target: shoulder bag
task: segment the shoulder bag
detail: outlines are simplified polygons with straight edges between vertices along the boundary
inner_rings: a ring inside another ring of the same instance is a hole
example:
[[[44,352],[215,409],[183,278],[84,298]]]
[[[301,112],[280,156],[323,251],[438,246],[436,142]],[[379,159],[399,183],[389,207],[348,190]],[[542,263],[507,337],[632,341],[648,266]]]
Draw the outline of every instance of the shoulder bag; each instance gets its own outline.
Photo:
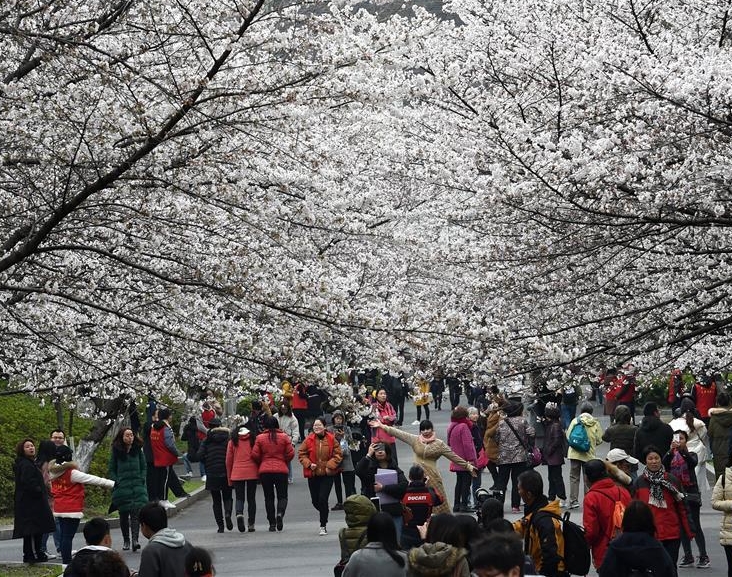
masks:
[[[526,463],[529,468],[533,468],[541,464],[542,458],[541,450],[535,446],[532,448],[527,445],[510,422],[510,417],[506,417],[505,421],[527,453],[527,458]]]

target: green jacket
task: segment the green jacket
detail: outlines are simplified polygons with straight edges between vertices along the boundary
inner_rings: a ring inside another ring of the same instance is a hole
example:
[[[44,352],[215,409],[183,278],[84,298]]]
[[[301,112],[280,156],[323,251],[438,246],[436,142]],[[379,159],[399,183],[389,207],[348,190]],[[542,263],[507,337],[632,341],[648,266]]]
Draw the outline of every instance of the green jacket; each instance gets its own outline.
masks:
[[[339,538],[341,550],[341,559],[347,560],[353,552],[365,546],[368,542],[365,534],[367,525],[371,517],[377,512],[375,507],[368,497],[361,495],[352,495],[345,500],[343,505],[345,514],[345,519],[347,526],[339,531]]]
[[[108,466],[108,478],[116,482],[112,491],[112,501],[110,507],[110,512],[116,510],[127,512],[138,509],[148,502],[148,497],[146,483],[146,461],[141,447],[133,446],[128,454],[113,447]]]

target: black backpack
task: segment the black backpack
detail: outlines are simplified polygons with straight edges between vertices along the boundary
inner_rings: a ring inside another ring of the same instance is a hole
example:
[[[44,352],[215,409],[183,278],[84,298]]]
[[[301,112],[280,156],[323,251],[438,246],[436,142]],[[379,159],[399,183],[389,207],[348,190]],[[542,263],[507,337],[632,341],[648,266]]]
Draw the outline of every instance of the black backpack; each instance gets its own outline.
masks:
[[[590,571],[591,565],[591,552],[585,538],[585,532],[583,528],[569,520],[570,512],[568,511],[562,516],[541,509],[532,515],[530,525],[536,519],[537,515],[546,515],[558,520],[562,523],[562,531],[564,542],[564,555],[563,559],[565,567],[565,571],[570,574],[584,576]],[[526,535],[526,545],[528,545],[529,526]]]

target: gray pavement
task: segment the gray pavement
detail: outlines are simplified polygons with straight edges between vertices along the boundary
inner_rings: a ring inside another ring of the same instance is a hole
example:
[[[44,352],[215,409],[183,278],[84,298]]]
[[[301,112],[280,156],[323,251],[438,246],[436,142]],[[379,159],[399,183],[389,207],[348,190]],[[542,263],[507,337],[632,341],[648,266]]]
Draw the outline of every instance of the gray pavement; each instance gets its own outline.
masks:
[[[261,491],[257,496],[257,514],[256,533],[240,533],[236,530],[222,534],[217,533],[211,510],[210,500],[204,491],[203,498],[177,510],[169,525],[182,531],[192,543],[213,551],[218,577],[235,577],[261,574],[265,571],[273,575],[293,575],[299,577],[319,577],[332,574],[332,569],[339,557],[338,530],[345,525],[343,512],[331,511],[328,528],[329,534],[323,537],[318,536],[318,517],[310,502],[306,481],[302,477],[301,470],[296,468],[295,483],[289,486],[289,501],[283,533],[269,533]],[[706,492],[702,495],[704,504],[701,517],[712,567],[708,569],[679,569],[680,577],[699,573],[717,576],[726,575],[726,560],[718,539],[721,514],[712,510],[709,505],[710,493]],[[0,562],[18,561],[21,557],[22,543],[18,540],[0,541]],[[444,439],[444,433],[449,422],[449,410],[431,411],[431,416],[440,437]],[[441,469],[450,500],[454,486],[454,476],[448,472],[448,461],[442,460]],[[398,442],[398,452],[402,468],[408,468],[411,452],[405,445]],[[416,432],[418,428],[410,424],[415,418],[416,412],[410,402],[403,429]],[[138,568],[139,553],[121,552],[130,568]],[[121,539],[118,529],[113,529],[113,547],[121,548]],[[511,514],[507,498],[506,519],[516,520],[520,515]],[[492,484],[490,473],[483,474],[483,485],[488,487]],[[572,511],[572,519],[581,522],[581,509]],[[74,543],[75,548],[83,546],[83,536],[78,534]],[[600,417],[603,429],[609,425],[608,417]],[[598,455],[603,458],[608,448],[600,446]],[[538,467],[544,478],[547,468]],[[568,469],[565,473],[565,481],[568,489]],[[331,504],[335,504],[335,493],[331,497]],[[693,543],[694,555],[698,553]]]

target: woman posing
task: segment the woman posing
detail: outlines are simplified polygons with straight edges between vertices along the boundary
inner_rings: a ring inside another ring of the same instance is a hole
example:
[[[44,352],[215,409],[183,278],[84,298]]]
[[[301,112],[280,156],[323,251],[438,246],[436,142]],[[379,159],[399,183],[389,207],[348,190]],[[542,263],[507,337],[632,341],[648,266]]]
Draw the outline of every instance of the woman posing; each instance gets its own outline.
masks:
[[[451,412],[451,421],[447,430],[447,442],[454,453],[468,462],[475,466],[477,459],[477,454],[473,438],[472,429],[475,425],[468,417],[468,410],[462,406],[458,406]],[[450,471],[456,473],[456,481],[453,505],[453,512],[470,512],[469,505],[471,482],[471,474],[469,470],[454,463],[450,463]]]
[[[146,462],[142,447],[142,441],[130,427],[123,427],[117,434],[112,443],[112,449],[108,465],[108,476],[115,484],[112,493],[112,500],[109,511],[119,510],[120,526],[123,538],[123,550],[140,550],[139,537],[139,526],[138,513],[140,508],[148,502],[148,498],[146,482]]]
[[[283,531],[283,518],[288,504],[288,465],[294,457],[294,450],[290,436],[278,428],[279,424],[275,417],[267,417],[264,421],[265,431],[257,436],[252,452],[252,458],[258,465],[258,472],[264,495],[266,512],[269,523],[269,531]],[[277,496],[277,504],[275,509],[275,491]]]
[[[233,530],[232,513],[233,504],[232,497],[232,489],[230,484],[227,463],[227,456],[231,433],[229,429],[221,426],[221,420],[217,417],[212,417],[209,422],[209,428],[204,439],[195,454],[194,459],[203,463],[206,474],[205,488],[210,492],[212,499],[212,507],[218,533],[224,533],[224,522],[228,530]]]
[[[236,497],[236,511],[237,527],[240,532],[244,532],[245,528],[243,511],[245,502],[248,508],[248,532],[255,532],[256,504],[256,491],[258,479],[258,466],[252,457],[252,449],[256,439],[254,434],[244,425],[237,425],[231,433],[231,438],[227,445],[226,460],[226,468],[229,485],[233,485]]]
[[[350,557],[343,572],[343,577],[370,577],[376,575],[380,577],[404,577],[406,573],[406,554],[399,550],[396,531],[390,515],[380,512],[375,514],[369,519],[366,531],[367,543],[364,547],[353,552]]]
[[[638,477],[634,483],[631,491],[634,498],[644,502],[650,506],[655,522],[657,538],[669,554],[674,566],[676,565],[681,541],[681,531],[685,532],[688,538],[693,538],[688,522],[686,508],[683,503],[683,495],[678,479],[666,471],[663,465],[661,451],[653,446],[645,447],[643,458],[646,468],[642,475]]]
[[[79,471],[76,463],[72,461],[72,452],[68,446],[62,445],[57,447],[55,463],[49,465],[49,475],[51,482],[53,498],[53,515],[58,518],[60,531],[60,546],[63,564],[70,564],[72,557],[72,544],[83,514],[86,484],[95,485],[110,489],[114,488],[114,481]]]
[[[387,392],[383,387],[377,390],[375,399],[372,405],[373,418],[380,423],[388,426],[392,426],[396,423],[397,417],[395,409],[387,399]],[[396,451],[395,437],[387,432],[386,429],[372,428],[372,442],[381,441],[391,446],[391,454],[394,460],[398,463],[397,450]]]
[[[54,531],[55,525],[49,502],[46,486],[41,471],[34,462],[36,454],[35,446],[32,439],[26,438],[16,445],[16,458],[13,465],[15,481],[14,514],[13,539],[23,538],[23,563],[47,562],[48,558],[41,548],[43,535]]]
[[[299,461],[303,467],[303,474],[307,479],[312,505],[319,513],[320,528],[319,535],[323,536],[327,535],[327,526],[329,509],[328,502],[333,483],[334,477],[337,473],[342,457],[341,449],[333,434],[327,432],[324,419],[318,416],[312,423],[312,432],[305,439],[301,445],[298,454]]]
[[[415,435],[396,428],[387,426],[374,420],[369,423],[370,427],[377,429],[383,429],[387,434],[392,435],[406,443],[411,447],[414,453],[415,463],[420,465],[424,470],[428,479],[427,485],[431,487],[442,496],[446,495],[442,478],[437,467],[437,461],[440,457],[444,457],[469,471],[473,475],[477,475],[477,471],[473,465],[453,452],[444,442],[435,436],[432,422],[428,420],[422,420],[419,425],[420,435]],[[444,501],[442,504],[434,508],[434,513],[450,513],[450,505]]]

